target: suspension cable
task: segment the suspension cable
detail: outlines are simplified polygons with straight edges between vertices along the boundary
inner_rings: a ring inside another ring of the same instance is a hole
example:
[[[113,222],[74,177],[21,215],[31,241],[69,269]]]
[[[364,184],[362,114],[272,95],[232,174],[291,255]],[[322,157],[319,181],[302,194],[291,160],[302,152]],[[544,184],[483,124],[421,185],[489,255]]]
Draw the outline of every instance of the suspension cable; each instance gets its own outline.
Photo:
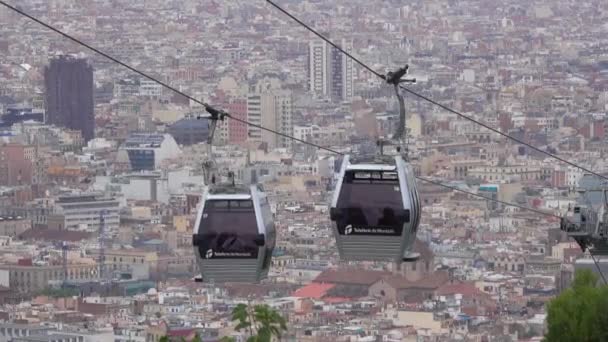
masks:
[[[556,215],[548,212],[525,206],[514,203],[504,201],[481,195],[481,194],[468,191],[455,187],[449,186],[443,183],[437,181],[422,177],[417,176],[416,179],[435,185],[440,186],[466,194],[472,196],[484,199],[485,200],[494,202],[499,203],[504,205],[518,208],[524,210],[530,211],[539,214],[552,217],[561,219],[561,216]]]
[[[403,90],[417,97],[460,117],[483,127],[506,138],[528,147],[561,162],[601,178],[608,180],[608,177],[600,174],[549,152],[534,146],[518,138],[512,136],[477,120],[471,117],[427,97],[402,85],[399,85]],[[267,0],[265,1],[305,28],[350,58],[364,68],[368,70],[373,74],[381,79],[386,80],[386,76],[374,70],[368,65],[352,55],[320,33],[271,0]]]
[[[598,271],[599,272],[602,279],[605,285],[608,285],[608,283],[604,275],[598,262],[595,258],[591,251],[589,251],[589,253]]]
[[[166,83],[125,63],[58,29],[30,15],[19,9],[8,4],[4,1],[0,0],[0,4],[27,18],[94,52],[166,88],[205,107],[209,113],[227,117],[232,120],[263,130],[267,131],[280,136],[329,152],[340,155],[345,155],[342,152],[301,139],[292,136],[233,116],[226,112],[218,109],[185,93]],[[536,209],[494,199],[478,194],[464,190],[422,177],[415,177],[422,181],[483,199],[487,201],[491,201],[544,215],[548,216],[559,217],[559,216],[545,212]],[[379,75],[383,78],[385,77],[377,73],[370,69],[373,73]]]

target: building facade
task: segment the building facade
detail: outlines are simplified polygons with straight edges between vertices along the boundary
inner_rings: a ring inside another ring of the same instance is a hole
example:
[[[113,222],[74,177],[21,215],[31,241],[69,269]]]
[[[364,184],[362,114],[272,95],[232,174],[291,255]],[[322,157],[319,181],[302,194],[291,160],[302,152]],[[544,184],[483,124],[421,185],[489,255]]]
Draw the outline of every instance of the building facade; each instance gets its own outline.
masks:
[[[32,183],[33,174],[34,172],[33,163],[35,152],[34,146],[13,143],[0,146],[0,186],[9,186],[28,185]]]
[[[48,287],[50,281],[62,281],[64,278],[64,270],[62,265],[48,265],[44,266],[26,265],[0,265],[0,274],[8,275],[9,287],[22,294],[29,294],[43,290]],[[98,268],[97,264],[68,264],[67,269],[67,280],[95,280],[99,279],[98,274]]]
[[[315,40],[310,42],[309,49],[309,90],[318,97],[325,97],[329,96],[329,80],[330,60],[329,62],[328,44],[320,40]]]
[[[318,97],[323,98],[328,98],[335,102],[351,100],[354,94],[353,83],[353,61],[340,51],[332,47],[326,42],[318,40],[310,41],[309,48],[309,63],[308,67],[309,79],[309,90]],[[350,53],[353,48],[352,40],[341,39],[340,43],[340,47]]]
[[[120,224],[119,205],[118,200],[94,195],[76,195],[74,196],[65,196],[59,197],[55,203],[54,214],[48,217],[48,222],[49,228],[59,229],[74,230],[84,227],[88,230],[98,230],[100,226],[100,215],[104,212],[105,223],[106,227],[116,227]]]
[[[154,170],[159,168],[162,162],[168,159],[177,157],[182,153],[175,139],[169,134],[145,133],[132,133],[127,139],[120,149],[127,152],[131,170],[136,171]]]
[[[80,59],[69,56],[62,56],[55,59],[51,60],[50,65],[46,67],[44,73],[46,93],[46,123],[80,131],[85,141],[88,141],[94,138],[94,96],[93,67],[84,59]]]
[[[248,121],[254,124],[260,125],[266,128],[288,135],[293,135],[293,122],[292,113],[293,109],[292,102],[292,92],[288,90],[272,89],[260,89],[254,93],[249,94],[247,100],[247,115]],[[265,143],[269,149],[278,148],[287,148],[291,147],[292,140],[254,126],[249,126],[249,141]]]

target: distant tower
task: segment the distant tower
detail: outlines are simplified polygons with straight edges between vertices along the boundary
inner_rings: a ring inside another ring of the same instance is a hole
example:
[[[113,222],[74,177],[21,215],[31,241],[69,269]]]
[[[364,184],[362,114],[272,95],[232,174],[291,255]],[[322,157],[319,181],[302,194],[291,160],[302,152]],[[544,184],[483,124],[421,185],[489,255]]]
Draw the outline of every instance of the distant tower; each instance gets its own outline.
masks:
[[[325,97],[329,96],[330,88],[329,83],[330,63],[328,50],[328,45],[326,42],[319,40],[312,40],[309,45],[309,90],[317,96],[320,97]]]
[[[70,56],[62,56],[52,60],[45,70],[46,112],[46,123],[81,131],[83,137],[86,142],[94,138],[94,100],[93,69],[86,59],[80,59]]]
[[[353,95],[353,61],[339,50],[332,47],[330,50],[330,94],[332,101],[338,102],[339,101],[347,101],[352,99]],[[352,42],[345,39],[342,39],[340,46],[342,48],[349,53],[352,53],[353,47]]]
[[[353,61],[340,51],[322,40],[312,40],[309,45],[309,90],[318,97],[323,98],[329,98],[333,101],[347,101],[353,98]],[[352,40],[341,39],[340,46],[346,51],[351,53],[353,49]]]

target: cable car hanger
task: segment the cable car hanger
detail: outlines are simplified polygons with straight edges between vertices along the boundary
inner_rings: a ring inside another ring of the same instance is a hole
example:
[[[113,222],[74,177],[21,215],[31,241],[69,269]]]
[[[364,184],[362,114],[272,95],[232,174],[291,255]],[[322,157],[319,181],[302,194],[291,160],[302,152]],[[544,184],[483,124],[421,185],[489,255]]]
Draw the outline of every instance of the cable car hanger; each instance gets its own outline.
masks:
[[[393,72],[388,72],[387,75],[382,77],[388,84],[393,85],[394,90],[399,102],[399,122],[396,128],[396,130],[392,138],[395,142],[397,146],[397,153],[401,152],[404,159],[407,163],[409,160],[409,142],[407,132],[408,134],[404,97],[400,90],[400,84],[405,83],[416,84],[416,78],[407,79],[402,78],[408,73],[409,65],[406,64],[405,66]],[[381,138],[377,140],[377,144],[380,149],[380,156],[384,155],[384,145],[391,142],[388,140],[384,142]]]
[[[212,155],[212,151],[214,136],[218,121],[224,121],[225,117],[229,116],[229,114],[223,110],[219,110],[211,106],[205,106],[205,110],[208,112],[209,116],[198,115],[196,119],[200,119],[207,118],[209,121],[209,132],[206,143],[207,143],[207,159],[203,163],[203,169],[205,181],[207,185],[211,184],[215,184],[216,180],[215,171],[215,163]],[[234,176],[232,176],[232,182],[234,185]]]

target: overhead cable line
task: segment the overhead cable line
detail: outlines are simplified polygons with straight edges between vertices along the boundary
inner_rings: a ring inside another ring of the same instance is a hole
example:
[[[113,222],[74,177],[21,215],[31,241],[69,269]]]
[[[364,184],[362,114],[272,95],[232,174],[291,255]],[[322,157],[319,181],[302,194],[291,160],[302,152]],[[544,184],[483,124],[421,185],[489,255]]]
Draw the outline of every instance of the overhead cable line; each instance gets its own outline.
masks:
[[[512,136],[475,119],[458,111],[440,103],[426,96],[408,88],[400,84],[401,89],[417,97],[443,109],[460,117],[483,127],[506,138],[528,147],[561,162],[601,178],[608,180],[608,177],[600,174],[549,152],[534,146],[518,138]],[[386,80],[386,76],[374,70],[369,66],[348,52],[317,31],[271,0],[267,0],[265,1],[305,28],[350,58],[361,66],[380,78]]]
[[[417,179],[431,184],[444,187],[472,196],[484,199],[485,200],[490,201],[517,208],[533,212],[539,214],[552,217],[561,219],[561,216],[533,208],[513,203],[491,198],[480,194],[468,191],[455,187],[450,186],[437,181],[422,177],[416,176]]]
[[[268,3],[292,19],[301,25],[320,38],[332,46],[369,71],[373,74],[380,78],[385,79],[385,76],[379,73],[346,51],[338,45],[333,42],[293,15],[272,1],[267,0]]]
[[[210,106],[209,105],[190,96],[170,85],[157,79],[152,76],[137,69],[123,62],[76,38],[50,25],[16,7],[11,5],[4,1],[0,0],[0,4],[17,13],[41,25],[50,30],[55,32],[72,41],[126,68],[133,72],[138,74],[176,93],[202,105],[206,108]]]
[[[595,258],[591,251],[589,253],[598,271],[599,272],[602,279],[605,285],[608,285],[608,283],[602,271],[598,262]]]
[[[158,79],[131,66],[99,50],[64,32],[8,4],[4,1],[0,0],[0,4],[22,15],[84,47],[152,81],[172,91],[201,105],[215,118],[227,117],[231,119],[249,126],[264,130],[283,137],[323,150],[340,155],[345,155],[342,152],[301,139],[289,135],[275,130],[270,129],[254,123],[235,117],[224,111],[216,109],[210,105],[195,98]],[[544,212],[536,209],[494,199],[478,194],[464,190],[435,181],[421,177],[415,177],[422,181],[483,199],[487,201],[491,201],[533,212],[544,215],[559,217],[559,216]]]
[[[204,102],[193,97],[162,81],[125,63],[98,49],[76,38],[45,22],[2,0],[0,0],[0,4],[13,11],[45,27],[50,30],[55,32],[72,41],[124,67],[129,70],[146,78],[194,102],[201,105],[211,114],[212,118],[227,117],[238,122],[285,137],[295,141],[308,144],[317,148],[325,150],[334,153],[339,153],[337,151],[282,133],[242,119],[234,117],[225,111],[219,110]]]

